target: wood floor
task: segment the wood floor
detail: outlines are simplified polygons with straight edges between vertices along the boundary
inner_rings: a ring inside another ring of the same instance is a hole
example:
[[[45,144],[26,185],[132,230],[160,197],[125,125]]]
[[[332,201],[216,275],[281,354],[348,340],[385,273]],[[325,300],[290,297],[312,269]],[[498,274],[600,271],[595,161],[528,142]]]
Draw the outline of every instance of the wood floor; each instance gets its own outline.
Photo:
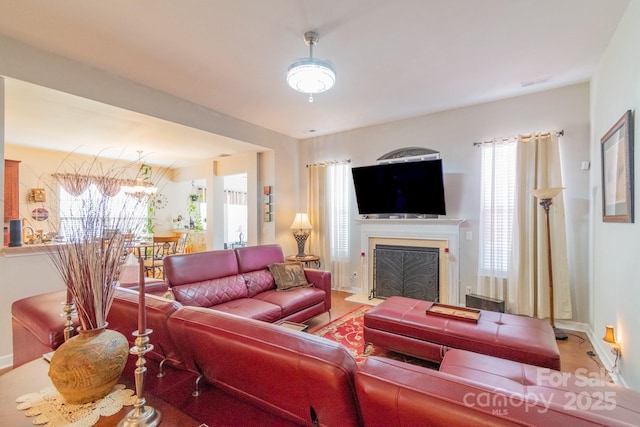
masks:
[[[557,341],[561,358],[561,369],[563,372],[576,373],[578,369],[582,369],[583,375],[602,375],[601,366],[603,366],[586,334],[582,332],[566,331],[569,339],[562,341]],[[334,320],[347,313],[359,307],[361,303],[345,301],[350,294],[345,292],[333,291],[332,296],[331,320]],[[326,324],[330,322],[329,315],[325,313],[305,323],[312,327]],[[587,352],[593,352],[595,356],[590,356]],[[607,380],[611,380],[607,375]]]

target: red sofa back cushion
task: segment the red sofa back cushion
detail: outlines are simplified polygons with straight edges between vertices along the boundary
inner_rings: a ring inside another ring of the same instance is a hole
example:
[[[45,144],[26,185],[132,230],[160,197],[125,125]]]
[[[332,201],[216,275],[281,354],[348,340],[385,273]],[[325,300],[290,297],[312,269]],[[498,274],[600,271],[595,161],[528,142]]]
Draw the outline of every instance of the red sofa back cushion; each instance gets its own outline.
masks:
[[[188,367],[203,374],[206,380],[225,391],[279,416],[301,425],[312,425],[312,419],[316,418],[320,425],[361,426],[354,387],[355,360],[346,348],[337,343],[309,334],[295,331],[276,325],[211,310],[192,307],[182,307],[170,318],[168,324],[171,335],[181,350]]]
[[[284,262],[284,255],[281,246],[277,244],[270,245],[250,246],[235,249],[237,260],[239,273],[244,273],[266,269],[271,264]]]
[[[275,283],[272,274],[267,270],[270,264],[284,262],[284,254],[280,245],[276,244],[271,245],[249,246],[235,249],[239,272],[244,276],[250,298],[262,292],[275,288]]]
[[[185,368],[180,354],[169,334],[166,324],[168,317],[181,307],[180,303],[153,295],[146,294],[145,303],[147,322],[147,327],[154,331],[150,338],[154,348],[145,356],[160,361],[165,360],[169,365],[180,368]],[[108,315],[109,328],[118,331],[127,337],[130,344],[134,345],[135,338],[131,333],[138,330],[138,319],[139,297],[138,291],[124,288],[120,288],[115,291],[114,300]]]
[[[195,253],[172,255],[165,258],[163,262],[166,279],[176,300],[185,305],[205,307],[209,307],[232,300],[249,297],[245,279],[238,274],[238,265],[234,250],[218,250]]]
[[[163,263],[164,272],[169,286],[173,287],[186,284],[191,284],[224,277],[232,276],[238,274],[238,265],[235,254],[233,250],[219,250],[185,254],[170,255],[164,258]]]

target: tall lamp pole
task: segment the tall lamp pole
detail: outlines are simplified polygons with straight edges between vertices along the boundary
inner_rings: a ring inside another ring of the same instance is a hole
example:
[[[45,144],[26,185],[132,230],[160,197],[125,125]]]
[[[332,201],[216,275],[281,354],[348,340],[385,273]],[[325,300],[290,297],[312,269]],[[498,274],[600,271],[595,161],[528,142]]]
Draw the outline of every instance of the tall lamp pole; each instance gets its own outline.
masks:
[[[564,189],[560,187],[558,188],[547,188],[537,189],[532,192],[533,196],[539,200],[539,204],[543,207],[545,213],[546,225],[547,249],[548,270],[549,280],[549,293],[550,315],[550,323],[554,331],[556,340],[565,340],[569,337],[562,329],[556,328],[554,316],[554,299],[553,276],[551,252],[551,239],[549,215],[550,207],[552,203],[552,199]]]

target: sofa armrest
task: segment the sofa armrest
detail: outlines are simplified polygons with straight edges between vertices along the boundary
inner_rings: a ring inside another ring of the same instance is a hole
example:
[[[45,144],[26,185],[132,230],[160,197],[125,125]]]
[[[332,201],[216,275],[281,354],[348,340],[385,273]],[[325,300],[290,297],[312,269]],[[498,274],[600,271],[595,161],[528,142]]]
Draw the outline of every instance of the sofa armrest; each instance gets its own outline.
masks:
[[[162,280],[158,279],[149,278],[145,278],[145,294],[151,294],[159,296],[163,296],[169,289],[168,283]],[[137,283],[132,284],[120,284],[120,288],[133,290],[138,291],[139,287]]]
[[[306,280],[317,288],[324,290],[326,295],[325,304],[325,308],[328,312],[331,308],[331,272],[329,271],[314,269],[306,268],[304,269]]]

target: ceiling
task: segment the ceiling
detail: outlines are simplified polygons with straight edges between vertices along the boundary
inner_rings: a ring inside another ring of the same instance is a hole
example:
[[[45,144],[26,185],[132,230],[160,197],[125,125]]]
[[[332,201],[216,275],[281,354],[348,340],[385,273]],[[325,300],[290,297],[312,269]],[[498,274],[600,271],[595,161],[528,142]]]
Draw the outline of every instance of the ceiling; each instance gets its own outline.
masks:
[[[0,0],[0,34],[202,105],[222,113],[298,139],[327,134],[587,81],[612,35],[629,0],[192,0],[170,1],[146,0],[82,0]],[[53,146],[68,150],[84,147],[129,147],[123,157],[133,158],[137,149],[153,152],[156,163],[189,159],[182,141],[193,141],[216,156],[256,149],[250,145],[19,82],[8,82],[6,140],[17,144]],[[313,56],[332,61],[338,73],[335,87],[309,103],[306,96],[289,88],[284,80],[288,65],[309,53],[302,36],[308,30],[316,30],[320,37]],[[37,109],[28,102],[41,102]]]

